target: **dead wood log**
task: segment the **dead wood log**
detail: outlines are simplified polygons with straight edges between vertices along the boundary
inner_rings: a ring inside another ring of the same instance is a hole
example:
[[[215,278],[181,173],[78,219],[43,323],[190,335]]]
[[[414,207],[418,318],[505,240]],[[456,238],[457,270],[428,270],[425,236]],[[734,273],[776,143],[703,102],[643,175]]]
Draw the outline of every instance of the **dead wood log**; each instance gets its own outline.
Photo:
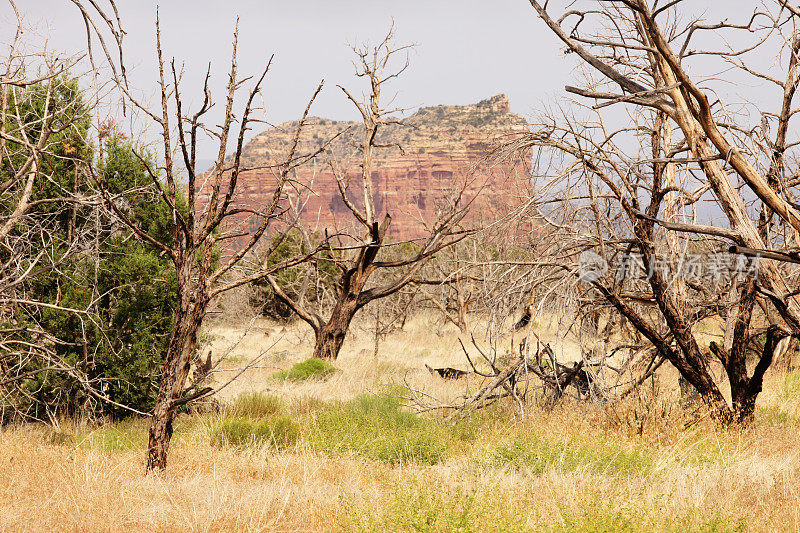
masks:
[[[426,369],[433,375],[438,375],[443,378],[452,380],[459,379],[468,375],[469,372],[462,370],[457,369],[450,367],[437,368],[433,368],[426,364],[425,365]]]

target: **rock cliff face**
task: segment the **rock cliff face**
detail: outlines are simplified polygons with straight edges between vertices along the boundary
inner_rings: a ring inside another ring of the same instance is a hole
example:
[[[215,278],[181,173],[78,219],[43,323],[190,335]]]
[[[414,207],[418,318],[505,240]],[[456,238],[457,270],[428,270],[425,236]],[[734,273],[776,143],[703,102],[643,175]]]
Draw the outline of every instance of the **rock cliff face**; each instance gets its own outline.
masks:
[[[471,226],[500,215],[521,201],[530,187],[528,157],[491,163],[486,159],[492,149],[507,136],[524,130],[527,126],[524,118],[510,112],[508,98],[501,94],[473,105],[463,106],[441,106],[422,108],[408,118],[380,129],[378,143],[390,146],[374,150],[373,181],[375,192],[376,214],[390,213],[393,218],[389,233],[395,240],[421,238],[437,217],[437,212],[462,190],[462,201],[476,200],[462,225]],[[302,133],[297,154],[309,153],[320,148],[329,139],[340,134],[316,159],[295,170],[291,201],[302,203],[301,220],[309,230],[346,231],[352,227],[354,220],[341,198],[331,166],[349,183],[348,195],[358,207],[363,207],[363,193],[359,185],[361,155],[358,148],[363,134],[360,123],[328,120],[312,116]],[[275,185],[274,171],[268,168],[288,153],[297,123],[289,121],[258,135],[244,147],[243,165],[251,169],[240,176],[237,198],[238,205],[256,208],[270,199]],[[244,219],[240,219],[240,231],[251,225]],[[235,239],[228,245],[235,247]]]

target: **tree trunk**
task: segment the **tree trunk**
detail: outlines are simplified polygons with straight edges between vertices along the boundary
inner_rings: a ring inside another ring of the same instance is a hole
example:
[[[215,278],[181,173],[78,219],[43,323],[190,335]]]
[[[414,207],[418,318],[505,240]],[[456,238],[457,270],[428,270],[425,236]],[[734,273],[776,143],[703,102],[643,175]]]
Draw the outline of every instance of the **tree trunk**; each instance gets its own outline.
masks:
[[[357,304],[357,295],[345,294],[337,302],[329,319],[320,329],[315,332],[315,345],[313,357],[332,361],[337,359],[352,320],[359,308]]]
[[[170,345],[165,363],[155,407],[153,412],[149,435],[146,471],[161,470],[166,469],[166,460],[173,429],[172,424],[175,413],[173,405],[174,393],[179,377],[178,366],[181,350],[179,343],[175,342]],[[180,315],[176,314],[176,320],[183,319]]]
[[[166,467],[168,451],[173,430],[172,424],[179,404],[177,402],[183,393],[191,362],[197,346],[198,332],[207,307],[207,301],[203,300],[198,301],[196,297],[191,298],[185,294],[179,294],[172,339],[169,346],[149,432],[149,438],[146,471],[163,471]]]
[[[687,407],[692,407],[696,405],[700,399],[697,391],[692,384],[681,375],[680,374],[678,380],[681,403]]]
[[[375,268],[373,264],[380,249],[387,230],[391,222],[391,217],[387,213],[380,227],[374,222],[371,230],[372,242],[360,250],[352,268],[348,269],[342,276],[341,283],[341,289],[338,294],[336,303],[328,321],[321,326],[312,324],[315,330],[315,346],[313,357],[328,360],[336,360],[342,347],[346,335],[353,317],[359,309],[375,298],[364,293],[365,286],[370,276],[374,272]]]
[[[763,376],[772,363],[777,346],[787,334],[777,326],[771,326],[767,332],[762,354],[751,376],[748,380],[746,374],[731,382],[731,389],[733,410],[736,421],[743,424],[749,424],[754,420],[756,400],[762,390]]]
[[[173,431],[172,422],[174,418],[174,413],[170,408],[172,402],[170,398],[165,395],[162,395],[160,390],[150,426],[146,470],[148,473],[152,471],[163,471],[166,467],[166,460],[170,442]]]
[[[459,329],[462,334],[467,335],[468,331],[466,316],[466,306],[459,306],[456,325]]]
[[[467,311],[470,301],[469,295],[465,295],[461,277],[459,276],[456,283],[456,294],[457,316],[457,322],[456,324],[462,334],[467,334],[468,330],[467,325]]]

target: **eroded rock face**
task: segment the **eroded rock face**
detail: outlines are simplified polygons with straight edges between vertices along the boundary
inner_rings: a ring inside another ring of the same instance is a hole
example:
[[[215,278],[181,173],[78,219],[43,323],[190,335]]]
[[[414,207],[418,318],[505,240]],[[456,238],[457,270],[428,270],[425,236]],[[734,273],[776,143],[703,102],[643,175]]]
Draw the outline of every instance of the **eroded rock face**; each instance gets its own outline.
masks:
[[[389,233],[395,241],[424,237],[438,216],[460,193],[462,203],[477,197],[462,225],[471,227],[506,213],[525,198],[530,188],[529,157],[521,156],[510,160],[486,162],[491,150],[506,138],[527,128],[524,118],[509,111],[509,98],[501,94],[473,105],[463,106],[439,106],[423,108],[399,123],[385,126],[379,133],[378,143],[391,146],[374,150],[373,169],[376,213],[381,219],[387,211],[393,216]],[[292,203],[302,203],[300,220],[311,231],[347,231],[353,228],[354,219],[340,197],[334,170],[349,184],[348,195],[359,208],[363,207],[363,190],[359,187],[362,155],[359,150],[363,135],[360,123],[328,120],[312,116],[300,137],[297,154],[312,153],[334,136],[339,135],[317,158],[295,170],[290,195]],[[290,148],[297,123],[289,122],[259,134],[246,145],[243,155],[243,166],[254,169],[241,173],[236,201],[240,205],[257,208],[270,200],[275,186],[275,171],[268,166],[284,159]],[[240,230],[252,228],[243,215],[239,220]],[[237,241],[232,238],[227,246],[235,247]]]

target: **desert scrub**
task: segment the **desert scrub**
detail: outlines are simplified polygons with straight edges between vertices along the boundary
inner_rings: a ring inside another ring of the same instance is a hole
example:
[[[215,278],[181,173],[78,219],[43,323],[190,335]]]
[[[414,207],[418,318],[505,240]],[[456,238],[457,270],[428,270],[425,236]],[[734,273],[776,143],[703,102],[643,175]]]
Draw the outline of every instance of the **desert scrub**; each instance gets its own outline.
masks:
[[[620,532],[661,531],[676,532],[694,531],[708,533],[739,532],[747,530],[746,522],[740,518],[723,516],[717,512],[703,508],[690,508],[673,516],[668,514],[654,516],[626,502],[616,502],[599,496],[576,506],[569,504],[558,505],[562,523],[540,528],[540,530],[562,533],[578,531],[615,533]]]
[[[62,431],[51,433],[47,439],[51,444],[55,444],[96,449],[108,453],[144,450],[147,444],[149,419],[143,418],[129,418],[121,421],[104,424],[88,431]]]
[[[274,395],[258,392],[241,393],[224,411],[227,416],[233,418],[247,418],[258,419],[274,415],[283,414],[286,410],[286,404],[282,399]]]
[[[780,399],[787,400],[796,399],[800,393],[800,371],[793,371],[786,374],[783,381],[783,385],[780,394]]]
[[[321,409],[311,424],[310,440],[315,447],[327,453],[351,453],[393,464],[413,461],[428,464],[438,463],[445,458],[453,440],[453,436],[448,428],[434,421],[400,409],[399,399],[391,394],[373,395],[364,394],[346,402],[331,403]]]
[[[429,480],[415,479],[409,486],[394,490],[381,505],[358,508],[354,505],[344,505],[345,512],[337,519],[345,531],[398,531],[431,532],[451,531],[466,532],[488,532],[531,531],[525,513],[514,512],[493,497],[491,493],[477,493],[475,489],[466,489],[459,487],[444,489],[437,484],[431,484]]]
[[[282,449],[292,446],[299,439],[300,429],[297,423],[287,416],[274,416],[255,421],[245,418],[224,420],[216,425],[211,431],[211,444],[217,447],[223,447],[230,446],[238,448],[255,447],[267,445]]]
[[[453,436],[460,441],[471,444],[475,442],[481,434],[491,434],[493,424],[498,420],[503,421],[507,420],[509,416],[513,416],[513,413],[507,412],[505,407],[498,402],[479,409],[471,409],[461,411],[456,419],[445,422]]]
[[[325,402],[312,396],[305,396],[301,397],[297,397],[293,398],[289,406],[289,410],[292,415],[296,417],[303,417],[316,411],[325,406]]]
[[[391,493],[378,505],[364,506],[346,505],[337,522],[343,531],[388,531],[433,532],[451,531],[466,532],[594,532],[599,533],[653,531],[679,532],[688,531],[702,531],[707,533],[745,531],[745,522],[735,517],[725,517],[712,510],[701,508],[690,508],[675,515],[650,513],[625,501],[617,501],[607,495],[592,496],[586,500],[556,501],[559,519],[541,513],[536,504],[537,495],[529,492],[523,487],[517,487],[517,499],[511,501],[488,488],[444,487],[428,479],[415,479],[409,486]]]
[[[307,360],[296,364],[291,369],[274,374],[273,378],[277,380],[303,381],[313,379],[324,379],[337,371],[330,363],[317,358],[311,358]]]
[[[586,469],[601,473],[630,475],[637,474],[646,474],[652,470],[654,459],[649,451],[642,449],[627,450],[613,446],[601,444],[578,444],[571,442],[553,442],[534,436],[524,439],[519,439],[497,446],[490,455],[489,463],[494,466],[516,469],[527,470],[534,474],[541,474],[550,468],[569,472]]]
[[[756,412],[756,419],[758,423],[774,426],[797,425],[800,421],[798,417],[775,406],[767,406],[763,407],[759,407]]]

